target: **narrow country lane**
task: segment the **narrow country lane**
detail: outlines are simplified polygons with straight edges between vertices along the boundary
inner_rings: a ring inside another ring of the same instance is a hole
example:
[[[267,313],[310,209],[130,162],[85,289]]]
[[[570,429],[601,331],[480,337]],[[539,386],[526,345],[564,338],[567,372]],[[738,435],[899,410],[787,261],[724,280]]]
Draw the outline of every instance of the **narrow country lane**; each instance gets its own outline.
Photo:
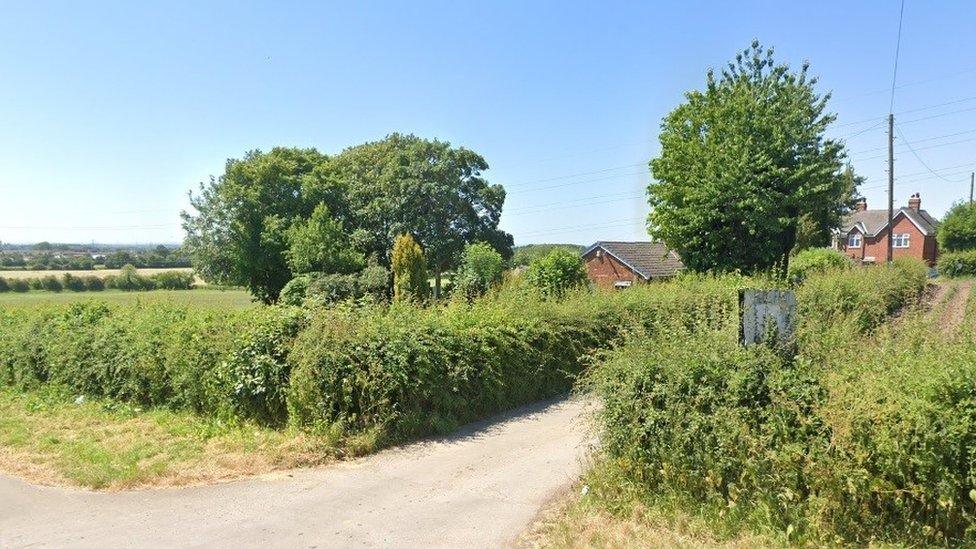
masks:
[[[33,486],[9,477],[0,477],[0,547],[312,547],[499,547],[509,545],[552,497],[572,483],[581,472],[593,439],[586,419],[589,403],[575,399],[530,405],[485,422],[470,425],[452,436],[385,451],[376,455],[319,469],[302,470],[267,478],[180,489],[103,493]]]

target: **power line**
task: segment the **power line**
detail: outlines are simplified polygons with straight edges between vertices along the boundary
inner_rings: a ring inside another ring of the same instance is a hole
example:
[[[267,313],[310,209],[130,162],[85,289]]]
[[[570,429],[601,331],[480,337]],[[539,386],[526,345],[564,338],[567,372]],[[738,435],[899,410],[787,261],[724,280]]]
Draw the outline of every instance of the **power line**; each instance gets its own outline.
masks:
[[[968,130],[936,136],[932,136],[917,140],[914,141],[916,144],[920,142],[932,141],[949,137],[953,137],[967,134],[976,133],[976,128]],[[855,155],[885,150],[887,147],[876,147],[869,149],[862,149],[862,150],[850,153],[850,154]]]
[[[575,181],[553,185],[528,189],[517,189],[513,192],[507,193],[509,195],[515,194],[513,195],[523,194],[529,192],[534,192],[577,185],[617,179],[625,177],[630,177],[640,175],[646,175],[650,172],[644,171],[631,173],[614,175],[605,177],[586,180]]]
[[[899,18],[898,31],[897,35],[895,56],[890,98],[889,114],[893,112],[894,95],[896,87],[896,82],[899,56],[900,52],[900,43],[902,31],[904,8],[904,0],[902,0],[900,9]]]
[[[555,210],[563,210],[597,205],[614,203],[633,200],[645,196],[643,192],[639,193],[633,193],[625,197],[594,201],[584,202],[560,206],[542,206],[533,210],[521,211],[517,211],[510,216],[520,216]]]
[[[562,201],[536,204],[505,210],[508,212],[519,212],[531,210],[533,211],[551,206],[556,206],[566,204],[570,204],[615,197],[628,197],[634,194],[631,190],[626,192],[606,193]]]
[[[969,139],[964,139],[945,143],[941,143],[918,148],[915,150],[925,150],[942,147],[971,142],[976,141],[976,138],[967,138]],[[875,155],[868,157],[856,158],[852,159],[860,162],[882,158],[883,158],[887,155]]]
[[[918,155],[917,151],[913,148],[911,144],[904,135],[901,130],[900,126],[896,126],[897,132],[913,155],[929,172],[943,180],[949,182],[956,182],[946,178],[939,174],[935,171]]]
[[[520,237],[542,236],[542,235],[579,230],[590,229],[605,228],[630,224],[645,220],[644,216],[634,218],[623,218],[597,224],[585,225],[572,225],[549,229],[541,231],[536,231],[525,233],[520,233]]]
[[[540,179],[524,181],[511,184],[506,184],[506,187],[511,187],[530,186],[537,183],[543,183],[560,180],[568,179],[590,175],[595,175],[617,170],[642,166],[646,166],[645,162],[625,165],[601,169],[593,171],[570,174]]]

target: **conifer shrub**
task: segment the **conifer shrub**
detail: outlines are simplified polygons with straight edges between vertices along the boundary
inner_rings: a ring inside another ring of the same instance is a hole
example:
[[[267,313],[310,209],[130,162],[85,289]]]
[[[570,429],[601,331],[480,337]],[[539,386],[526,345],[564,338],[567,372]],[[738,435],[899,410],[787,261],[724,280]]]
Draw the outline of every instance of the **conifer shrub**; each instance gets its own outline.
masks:
[[[403,234],[395,240],[391,255],[394,289],[393,294],[395,300],[424,301],[430,294],[430,288],[424,252],[411,235]]]

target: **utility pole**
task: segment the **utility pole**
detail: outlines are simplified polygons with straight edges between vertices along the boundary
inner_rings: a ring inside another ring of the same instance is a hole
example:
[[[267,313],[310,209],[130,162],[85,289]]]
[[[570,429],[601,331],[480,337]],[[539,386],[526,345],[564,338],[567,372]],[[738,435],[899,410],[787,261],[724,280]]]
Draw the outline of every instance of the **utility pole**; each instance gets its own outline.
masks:
[[[888,215],[887,256],[887,262],[891,263],[893,259],[893,222],[894,212],[893,208],[894,204],[893,194],[894,188],[894,158],[893,145],[894,115],[890,113],[888,119]]]
[[[974,188],[974,179],[976,179],[976,172],[971,172],[971,182],[970,189],[969,202],[971,206],[973,202]]]

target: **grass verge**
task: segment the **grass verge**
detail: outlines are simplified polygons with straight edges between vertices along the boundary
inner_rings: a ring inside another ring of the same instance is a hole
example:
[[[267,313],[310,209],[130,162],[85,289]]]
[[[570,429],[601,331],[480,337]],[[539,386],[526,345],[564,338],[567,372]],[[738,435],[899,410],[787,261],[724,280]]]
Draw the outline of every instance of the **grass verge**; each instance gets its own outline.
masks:
[[[615,472],[609,462],[601,461],[567,494],[542,513],[532,528],[520,537],[516,546],[523,548],[579,549],[586,548],[626,549],[649,548],[764,549],[781,546],[773,540],[762,536],[744,534],[722,535],[713,522],[704,517],[690,515],[679,506],[643,501],[627,479]]]
[[[77,403],[70,395],[48,388],[24,393],[0,388],[0,471],[33,482],[50,485],[69,485],[111,490],[144,487],[179,486],[225,480],[320,464],[333,460],[338,454],[338,444],[327,436],[270,429],[246,422],[223,422],[186,412],[158,408],[145,410],[140,407],[103,400],[87,400]]]

